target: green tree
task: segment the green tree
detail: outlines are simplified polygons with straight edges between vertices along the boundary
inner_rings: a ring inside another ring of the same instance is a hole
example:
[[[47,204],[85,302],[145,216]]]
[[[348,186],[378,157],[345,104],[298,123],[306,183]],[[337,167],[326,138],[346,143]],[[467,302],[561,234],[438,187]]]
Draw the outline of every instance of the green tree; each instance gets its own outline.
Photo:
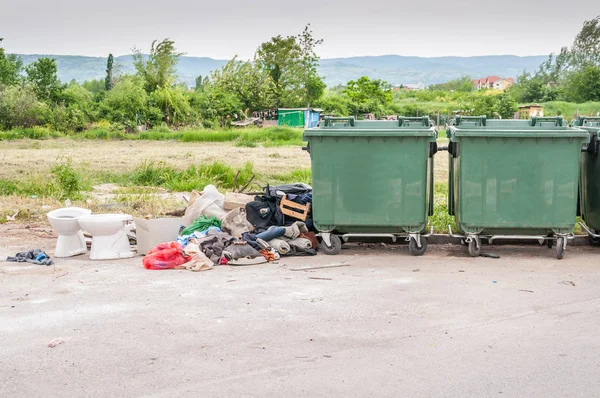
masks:
[[[114,84],[113,75],[113,68],[114,58],[112,54],[109,54],[107,61],[107,65],[105,83],[105,89],[106,91],[110,91]]]
[[[189,121],[191,110],[190,103],[187,95],[187,91],[181,86],[177,86],[175,87],[171,87],[159,88],[150,95],[149,100],[149,106],[158,108],[162,113],[162,121],[170,125],[177,125]],[[150,120],[154,125],[161,121],[155,120]]]
[[[352,102],[354,106],[351,110],[354,115],[365,113],[374,113],[379,114],[382,106],[391,104],[392,100],[392,93],[388,83],[378,79],[371,80],[367,76],[363,76],[356,81],[352,80],[348,82],[344,92]]]
[[[13,85],[19,82],[21,72],[23,68],[23,64],[21,58],[13,54],[6,56],[4,48],[0,47],[0,85]],[[0,43],[4,40],[0,37]]]
[[[469,92],[473,91],[473,82],[471,76],[466,75],[456,79],[454,79],[442,84],[438,84],[429,86],[429,90],[434,91],[450,91],[465,92]]]
[[[244,110],[254,111],[259,110],[269,109],[275,105],[274,91],[274,84],[269,74],[259,68],[256,63],[240,61],[235,57],[219,70],[212,72],[209,84],[213,85],[214,89],[230,93],[236,96]]]
[[[195,80],[195,91],[201,91],[205,82],[205,77],[204,79],[202,75],[199,75]]]
[[[100,115],[113,122],[122,123],[131,129],[135,127],[138,120],[146,120],[148,112],[147,104],[148,102],[148,96],[144,88],[143,82],[136,78],[130,77],[125,77],[115,84],[112,90],[106,93],[105,97],[100,104]]]
[[[315,39],[309,23],[305,27],[302,33],[298,35],[297,42],[300,49],[300,60],[301,86],[299,102],[305,104],[309,107],[312,102],[321,98],[327,86],[319,75],[317,70],[320,58],[315,52],[315,48],[323,43],[323,39]]]
[[[235,94],[220,89],[210,84],[204,86],[202,91],[195,93],[192,103],[192,107],[198,110],[200,118],[204,127],[212,128],[228,126],[233,119],[235,114],[241,114],[243,106]]]
[[[484,92],[474,92],[460,101],[460,108],[465,115],[477,116],[481,116],[485,115],[489,118],[493,118],[499,116],[497,110],[498,99],[499,95],[488,94]]]
[[[93,94],[82,86],[76,83],[74,84],[69,84],[62,93],[62,97],[63,103],[72,117],[72,119],[77,119],[77,123],[78,128],[82,128],[84,124],[95,120],[96,116],[96,112]]]
[[[273,92],[276,107],[289,106],[309,106],[311,102],[321,97],[325,88],[325,84],[317,73],[317,69],[319,58],[315,52],[315,47],[321,44],[322,40],[314,40],[309,24],[300,35],[284,37],[280,35],[274,37],[269,41],[261,44],[255,55],[255,61],[261,69],[267,72],[273,83]]]
[[[581,70],[574,72],[568,77],[567,84],[568,99],[574,102],[600,101],[600,66],[589,65],[582,68]]]
[[[46,58],[41,58],[26,67],[27,80],[33,87],[37,97],[42,101],[57,102],[64,87],[57,78],[57,67],[54,59]]]
[[[570,51],[572,59],[571,63],[578,67],[583,67],[591,65],[600,65],[600,15],[589,21],[585,21],[581,30],[576,37]]]
[[[0,92],[0,127],[4,129],[9,129],[17,127],[31,127],[44,122],[49,112],[47,105],[40,102],[37,98],[33,87],[26,85],[10,86]]]
[[[95,79],[87,81],[86,81],[82,83],[82,87],[86,89],[88,91],[97,99],[106,91],[105,88],[105,80]]]
[[[176,78],[176,67],[183,53],[177,52],[174,41],[165,39],[159,43],[156,39],[152,43],[150,53],[147,57],[138,49],[134,48],[134,65],[138,76],[144,80],[146,92],[150,93],[154,91],[158,88],[163,88],[171,86],[174,82]]]
[[[508,93],[504,93],[498,96],[498,100],[496,106],[496,111],[499,116],[504,119],[512,119],[515,113],[518,109],[518,105],[514,98]]]
[[[300,57],[300,50],[295,37],[289,36],[285,38],[279,35],[262,44],[256,52],[255,60],[262,70],[266,71],[270,76],[274,86],[273,91],[275,99],[275,107],[282,107],[282,98],[285,92],[296,85],[297,77],[297,67]]]

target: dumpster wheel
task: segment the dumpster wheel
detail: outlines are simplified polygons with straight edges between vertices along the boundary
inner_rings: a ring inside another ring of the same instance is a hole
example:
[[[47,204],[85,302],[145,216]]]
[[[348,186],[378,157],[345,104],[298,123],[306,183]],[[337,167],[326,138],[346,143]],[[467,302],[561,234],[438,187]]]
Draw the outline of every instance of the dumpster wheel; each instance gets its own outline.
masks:
[[[479,257],[480,252],[481,248],[477,243],[474,237],[473,239],[468,242],[468,251],[470,256],[473,257]]]
[[[558,237],[556,243],[556,255],[557,259],[561,260],[564,256],[564,252],[566,244],[566,238],[564,237]]]
[[[600,238],[597,238],[590,235],[588,235],[588,241],[590,245],[598,247],[600,246]]]
[[[427,242],[426,238],[421,237],[420,239],[421,247],[419,248],[415,239],[411,238],[409,242],[409,251],[411,255],[416,256],[421,256],[426,252],[427,248]]]
[[[342,244],[341,240],[337,235],[329,234],[330,245],[326,244],[326,239],[322,239],[321,244],[320,242],[319,248],[324,254],[329,255],[337,255],[341,250]]]
[[[550,249],[553,247],[554,243],[554,239],[547,239],[545,242],[546,246]],[[548,238],[552,238],[552,235],[548,235]]]

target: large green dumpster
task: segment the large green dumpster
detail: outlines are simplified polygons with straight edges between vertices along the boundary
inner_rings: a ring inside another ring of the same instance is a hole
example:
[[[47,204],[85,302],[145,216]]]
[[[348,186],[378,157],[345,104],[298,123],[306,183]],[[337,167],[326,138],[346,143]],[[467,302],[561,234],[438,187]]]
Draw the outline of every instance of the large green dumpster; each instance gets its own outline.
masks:
[[[600,246],[600,168],[599,149],[600,117],[591,117],[581,116],[573,122],[573,126],[586,131],[590,134],[590,142],[585,151],[581,154],[580,171],[580,209],[582,218],[585,222],[582,226],[588,233],[590,243],[596,246]]]
[[[433,209],[433,166],[432,157],[436,150],[436,131],[430,118],[400,118],[396,121],[359,121],[351,118],[325,118],[323,126],[304,131],[303,138],[308,144],[312,165],[313,199],[313,218],[316,228],[320,231],[323,242],[321,249],[328,254],[336,254],[341,248],[341,238],[345,241],[351,238],[370,237],[390,237],[395,241],[399,236],[408,239],[411,255],[422,255],[426,249],[426,234],[427,220]]]
[[[482,237],[491,242],[498,239],[536,239],[552,248],[555,240],[557,258],[562,258],[569,237],[575,225],[577,212],[579,161],[583,144],[589,142],[589,134],[585,131],[564,125],[562,118],[533,118],[529,120],[488,120],[484,117],[458,117],[448,129],[450,166],[448,213],[455,215],[457,226],[472,256],[479,256]]]

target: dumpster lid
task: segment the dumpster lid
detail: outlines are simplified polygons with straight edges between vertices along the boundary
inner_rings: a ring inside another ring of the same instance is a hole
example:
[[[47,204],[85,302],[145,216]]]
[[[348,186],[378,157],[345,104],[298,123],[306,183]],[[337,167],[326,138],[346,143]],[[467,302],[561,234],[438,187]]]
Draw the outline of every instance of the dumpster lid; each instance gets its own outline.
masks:
[[[427,117],[405,117],[401,116],[396,120],[389,121],[387,120],[357,120],[353,117],[325,117],[321,126],[316,128],[309,129],[304,132],[304,137],[331,136],[431,136],[435,137],[437,133],[432,120]]]
[[[448,128],[447,133],[448,138],[457,137],[479,137],[483,136],[506,137],[533,137],[537,136],[550,137],[566,137],[589,138],[589,134],[584,130],[567,126],[561,117],[533,117],[529,120],[499,119],[488,119],[484,116],[468,117],[457,117],[452,125]]]
[[[579,116],[577,119],[573,120],[571,124],[576,127],[600,127],[600,116]]]

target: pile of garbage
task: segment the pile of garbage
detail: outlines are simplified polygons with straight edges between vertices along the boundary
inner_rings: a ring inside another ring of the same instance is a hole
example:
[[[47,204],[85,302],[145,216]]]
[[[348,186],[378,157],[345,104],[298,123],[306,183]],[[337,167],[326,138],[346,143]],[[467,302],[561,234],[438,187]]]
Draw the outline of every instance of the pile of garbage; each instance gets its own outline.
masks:
[[[312,219],[312,188],[307,184],[297,183],[264,188],[262,194],[255,196],[235,194],[228,200],[212,185],[206,186],[202,192],[193,192],[182,220],[179,236],[173,237],[173,241],[161,243],[149,251],[143,259],[143,264],[146,269],[158,270],[169,269],[185,269],[193,271],[211,270],[215,265],[248,265],[275,261],[284,256],[309,256],[316,255],[317,240]]]

